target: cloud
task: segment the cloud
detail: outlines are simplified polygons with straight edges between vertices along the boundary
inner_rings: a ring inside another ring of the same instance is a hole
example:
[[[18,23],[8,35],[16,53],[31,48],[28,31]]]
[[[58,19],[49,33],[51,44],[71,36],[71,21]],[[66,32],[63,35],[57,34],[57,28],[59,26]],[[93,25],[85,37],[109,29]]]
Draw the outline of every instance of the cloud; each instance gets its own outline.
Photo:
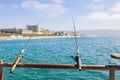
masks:
[[[101,11],[91,13],[88,17],[91,19],[95,19],[106,20],[113,20],[120,19],[120,2],[118,3],[117,3],[110,8],[109,7],[106,11],[102,11],[100,12]]]
[[[4,4],[0,4],[0,8],[5,8],[6,6]]]
[[[25,9],[30,9],[31,11],[31,9],[35,10],[40,11],[47,9],[49,6],[47,4],[43,4],[36,0],[35,1],[33,0],[29,0],[31,1],[28,0],[26,2],[25,0],[22,4],[21,2],[21,7]]]
[[[63,3],[65,1],[61,0],[53,0],[53,2],[58,3]]]
[[[120,12],[120,2],[116,4],[110,9],[110,10],[114,12]]]
[[[91,16],[88,16],[92,19],[104,19],[104,18],[109,16],[109,14],[104,12],[95,12],[89,15]]]
[[[104,0],[93,0],[93,2],[99,2]]]
[[[101,9],[105,7],[104,5],[91,5],[87,8],[92,9]]]
[[[21,7],[24,9],[36,11],[40,13],[42,12],[46,13],[49,17],[50,16],[54,17],[62,14],[65,14],[70,10],[61,4],[56,3],[52,4],[48,4],[42,3],[37,0],[27,0],[25,1],[22,3],[21,2]],[[61,0],[57,0],[55,1],[59,1]]]
[[[46,9],[48,10],[50,14],[48,14],[52,17],[59,16],[57,15],[64,14],[65,14],[70,10],[68,9],[62,5],[60,4],[53,4],[55,5],[52,4],[48,6],[50,7]]]
[[[91,19],[95,19],[106,20],[111,20],[120,19],[120,13],[111,14],[106,12],[96,12],[89,15],[90,20]]]

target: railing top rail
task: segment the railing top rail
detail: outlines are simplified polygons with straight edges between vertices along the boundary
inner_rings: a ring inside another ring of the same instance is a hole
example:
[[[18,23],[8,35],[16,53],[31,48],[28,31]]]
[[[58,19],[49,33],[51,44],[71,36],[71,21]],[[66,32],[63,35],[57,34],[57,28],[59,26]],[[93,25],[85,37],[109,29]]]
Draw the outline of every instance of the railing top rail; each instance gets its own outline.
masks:
[[[60,69],[78,69],[77,66],[77,64],[46,64],[32,63],[19,63],[19,65],[18,63],[16,67],[19,68],[47,68]],[[110,69],[115,70],[120,70],[120,65],[96,65],[92,64],[94,65],[86,64],[82,64],[81,67],[83,70],[112,70]],[[3,62],[4,63],[0,64],[1,66],[6,67],[12,67],[13,63],[9,63]]]

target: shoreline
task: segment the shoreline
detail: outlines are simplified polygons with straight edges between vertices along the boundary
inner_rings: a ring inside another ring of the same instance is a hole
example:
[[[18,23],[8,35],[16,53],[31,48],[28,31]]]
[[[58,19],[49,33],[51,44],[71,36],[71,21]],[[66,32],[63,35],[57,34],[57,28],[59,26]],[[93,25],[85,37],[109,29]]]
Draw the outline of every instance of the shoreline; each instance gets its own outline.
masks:
[[[1,37],[0,35],[0,40],[19,40],[28,39],[29,37],[30,36],[23,37],[25,36],[13,36],[15,35],[7,37]],[[76,36],[74,36],[34,36],[30,39],[39,39],[52,38],[71,38]],[[99,37],[97,36],[77,36],[78,37]]]

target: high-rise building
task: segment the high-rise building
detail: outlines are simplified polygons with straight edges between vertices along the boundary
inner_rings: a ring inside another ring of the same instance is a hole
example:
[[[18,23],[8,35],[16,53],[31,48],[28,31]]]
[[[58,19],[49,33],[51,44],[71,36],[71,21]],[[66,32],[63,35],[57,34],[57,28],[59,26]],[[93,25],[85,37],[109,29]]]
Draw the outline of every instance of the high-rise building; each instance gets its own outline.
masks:
[[[26,30],[30,30],[34,33],[42,34],[41,33],[41,29],[42,31],[41,25],[26,25]]]

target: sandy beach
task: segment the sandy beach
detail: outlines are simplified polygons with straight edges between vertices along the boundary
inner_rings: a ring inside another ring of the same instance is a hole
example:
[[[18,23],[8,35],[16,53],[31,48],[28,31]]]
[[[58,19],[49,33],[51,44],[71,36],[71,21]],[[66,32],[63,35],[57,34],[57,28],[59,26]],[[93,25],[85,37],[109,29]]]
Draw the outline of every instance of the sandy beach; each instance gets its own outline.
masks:
[[[15,35],[8,37],[1,37],[0,35],[0,40],[15,40],[28,39],[29,37],[30,36],[25,37],[21,36],[13,36]],[[75,36],[40,36],[38,37],[34,36],[30,39],[37,39],[50,38],[66,38],[64,37],[70,38]]]

